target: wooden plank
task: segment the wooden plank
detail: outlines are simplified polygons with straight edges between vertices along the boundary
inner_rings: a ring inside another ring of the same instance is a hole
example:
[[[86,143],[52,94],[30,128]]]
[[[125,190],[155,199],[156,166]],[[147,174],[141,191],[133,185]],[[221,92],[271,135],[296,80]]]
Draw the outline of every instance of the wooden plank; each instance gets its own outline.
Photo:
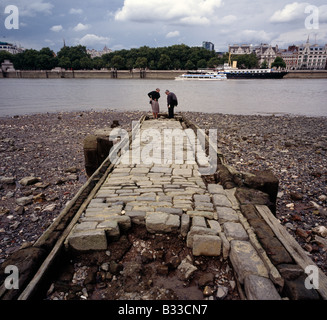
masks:
[[[277,238],[281,241],[285,248],[300,267],[304,270],[309,266],[314,266],[318,268],[319,272],[319,287],[317,290],[324,300],[327,300],[327,277],[322,271],[312,260],[293,237],[289,234],[285,227],[284,228],[272,213],[268,207],[263,205],[256,205],[257,210],[261,216],[267,223],[275,234]]]

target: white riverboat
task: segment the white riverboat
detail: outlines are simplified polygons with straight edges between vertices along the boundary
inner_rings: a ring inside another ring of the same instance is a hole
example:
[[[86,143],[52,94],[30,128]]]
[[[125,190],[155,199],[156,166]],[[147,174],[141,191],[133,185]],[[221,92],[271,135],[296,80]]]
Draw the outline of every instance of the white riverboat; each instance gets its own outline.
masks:
[[[183,74],[175,78],[177,80],[203,80],[216,81],[227,80],[227,77],[225,73],[223,72],[205,72],[197,71],[199,72],[193,71],[195,72],[189,72],[185,74]]]

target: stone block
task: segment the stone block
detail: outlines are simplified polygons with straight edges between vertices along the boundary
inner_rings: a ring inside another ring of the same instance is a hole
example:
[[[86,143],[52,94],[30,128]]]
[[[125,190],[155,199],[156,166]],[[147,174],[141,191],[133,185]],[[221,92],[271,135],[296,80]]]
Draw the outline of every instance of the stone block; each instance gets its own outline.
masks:
[[[230,243],[227,239],[224,233],[223,232],[219,232],[219,237],[221,238],[222,244],[222,252],[224,260],[226,260],[228,258],[230,250]]]
[[[183,214],[183,210],[179,208],[165,207],[156,207],[156,212],[161,212],[166,213],[173,214],[181,216]],[[161,205],[160,201],[159,204],[160,205]]]
[[[120,230],[117,221],[107,220],[98,224],[97,229],[101,229],[105,230],[108,239],[114,240],[118,240],[120,236]]]
[[[205,202],[209,203],[210,201],[210,196],[206,195],[201,195],[195,194],[194,197],[194,201],[197,202]]]
[[[245,277],[251,274],[262,276],[267,278],[269,277],[268,272],[263,262],[260,258],[256,251],[253,247],[249,241],[232,240],[230,243],[231,244],[230,255],[230,260],[237,275],[239,280],[243,285]]]
[[[218,216],[218,219],[220,223],[231,222],[237,222],[239,221],[239,217],[236,211],[231,208],[225,207],[216,207],[217,212]]]
[[[217,231],[210,228],[206,228],[202,227],[193,226],[189,232],[188,231],[187,240],[187,247],[192,248],[193,246],[193,239],[195,235],[209,235],[214,236],[218,235],[218,233]]]
[[[216,236],[206,235],[194,235],[193,242],[193,255],[196,256],[204,255],[205,256],[219,256],[221,252],[221,241],[220,237]]]
[[[232,205],[227,196],[222,194],[214,194],[213,197],[213,203],[217,206],[223,207],[227,207],[231,208],[232,206]]]
[[[263,277],[255,275],[249,275],[245,277],[244,282],[244,286],[246,295],[248,300],[281,300],[281,298],[275,287],[270,279]]]
[[[229,241],[234,240],[248,240],[249,238],[247,233],[243,227],[240,223],[230,222],[226,222],[224,225],[224,232],[226,236]]]
[[[225,194],[225,191],[222,185],[216,184],[208,184],[208,189],[209,193],[214,194]]]
[[[130,217],[130,218],[132,222],[133,223],[137,225],[145,225],[145,220],[146,212],[144,211],[126,211],[125,214],[126,216]]]
[[[122,231],[126,231],[130,229],[131,227],[131,218],[129,216],[123,215],[112,215],[114,216],[110,216],[110,220],[118,223],[119,227]]]
[[[218,232],[218,233],[222,231],[222,229],[218,221],[214,220],[207,220],[208,223],[210,227],[211,228],[217,232]]]
[[[206,222],[204,217],[196,216],[195,215],[192,219],[192,226],[204,227],[205,228],[207,227]]]
[[[167,233],[171,232],[176,231],[179,229],[180,225],[180,220],[179,216],[166,213],[149,213],[146,217],[146,228],[148,232],[153,233]]]
[[[107,240],[105,230],[97,229],[93,230],[87,230],[78,232],[74,232],[68,236],[68,243],[71,248],[75,250],[83,252],[87,251],[91,251],[106,250],[107,248]]]
[[[189,232],[190,226],[190,216],[185,214],[184,213],[181,217],[181,235],[185,237],[186,237],[188,232]]]
[[[179,169],[175,168],[174,170],[173,168],[173,172],[172,174],[176,176],[181,176],[185,178],[186,177],[192,177],[192,169]]]
[[[199,216],[204,217],[208,219],[214,219],[214,212],[206,211],[190,210],[189,211],[188,209],[187,214],[193,217],[195,216]]]
[[[98,222],[81,222],[83,223],[76,224],[74,228],[74,232],[86,231],[87,230],[92,230],[96,229],[96,228],[98,224]]]

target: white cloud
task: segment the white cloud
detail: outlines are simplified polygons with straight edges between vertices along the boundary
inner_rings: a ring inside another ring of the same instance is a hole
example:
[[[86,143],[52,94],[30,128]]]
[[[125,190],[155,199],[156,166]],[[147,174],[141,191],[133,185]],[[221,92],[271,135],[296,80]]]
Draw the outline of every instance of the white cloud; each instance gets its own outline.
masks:
[[[77,32],[88,30],[90,27],[89,25],[85,25],[81,23],[79,23],[72,29]]]
[[[274,33],[267,33],[266,31],[262,30],[245,30],[240,33],[240,41],[242,42],[259,44],[260,43],[270,43],[272,38],[274,37]]]
[[[237,21],[237,17],[234,15],[229,15],[227,16],[226,16],[220,19],[219,17],[217,20],[217,24],[225,25],[229,25]]]
[[[51,27],[50,30],[55,32],[59,32],[63,30],[63,29],[62,25],[58,25]]]
[[[54,7],[55,6],[50,3],[46,2],[43,2],[43,0],[33,0],[29,2],[28,2],[24,0],[15,0],[15,5],[19,8],[19,12],[20,16],[25,17],[34,17],[39,14],[45,14],[49,15],[51,14]]]
[[[222,0],[164,0],[166,1],[158,0],[125,0],[123,7],[118,10],[115,15],[115,19],[118,21],[151,22],[156,21],[164,21],[176,24],[191,25],[208,25],[214,19],[218,8],[222,7]]]
[[[302,28],[281,33],[276,38],[272,39],[271,43],[276,43],[280,47],[285,47],[285,48],[289,45],[294,44],[299,45],[305,43],[309,34],[309,40],[312,45],[316,40],[318,44],[323,44],[327,43],[327,25],[325,24],[320,24],[319,31],[319,32],[310,34],[308,31]]]
[[[324,6],[320,6],[319,9],[319,19],[320,23],[327,23],[327,5],[322,5]]]
[[[180,36],[180,32],[178,31],[171,31],[173,32],[169,32],[166,36],[166,38],[172,38]]]
[[[78,14],[79,15],[83,13],[83,10],[81,9],[77,9],[71,8],[69,12],[71,14]]]
[[[89,46],[103,44],[103,45],[107,45],[110,40],[110,38],[106,37],[98,36],[94,34],[88,34],[86,35],[78,41],[81,45]]]
[[[305,15],[304,13],[305,9],[309,4],[307,3],[303,3],[293,2],[295,3],[288,4],[281,10],[276,11],[272,16],[270,19],[271,22],[289,22],[300,19],[303,19]]]

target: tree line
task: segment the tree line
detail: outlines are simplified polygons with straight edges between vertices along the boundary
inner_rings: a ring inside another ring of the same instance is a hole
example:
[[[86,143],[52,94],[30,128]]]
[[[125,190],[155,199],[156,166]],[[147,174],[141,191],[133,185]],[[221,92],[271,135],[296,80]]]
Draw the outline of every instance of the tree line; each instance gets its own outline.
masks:
[[[99,70],[103,68],[112,68],[120,70],[130,70],[134,68],[147,68],[153,70],[191,70],[209,68],[213,68],[228,62],[228,53],[220,55],[216,53],[200,47],[190,47],[183,44],[166,47],[152,48],[145,46],[128,50],[125,49],[112,52],[92,59],[85,46],[64,46],[57,54],[48,47],[42,49],[38,51],[33,49],[25,50],[24,52],[13,55],[5,51],[0,51],[0,63],[7,59],[14,63],[15,70],[50,70],[56,67],[60,67],[65,69],[84,70]],[[233,56],[233,60],[238,61],[238,68],[256,68],[261,67],[255,54],[248,55]]]

